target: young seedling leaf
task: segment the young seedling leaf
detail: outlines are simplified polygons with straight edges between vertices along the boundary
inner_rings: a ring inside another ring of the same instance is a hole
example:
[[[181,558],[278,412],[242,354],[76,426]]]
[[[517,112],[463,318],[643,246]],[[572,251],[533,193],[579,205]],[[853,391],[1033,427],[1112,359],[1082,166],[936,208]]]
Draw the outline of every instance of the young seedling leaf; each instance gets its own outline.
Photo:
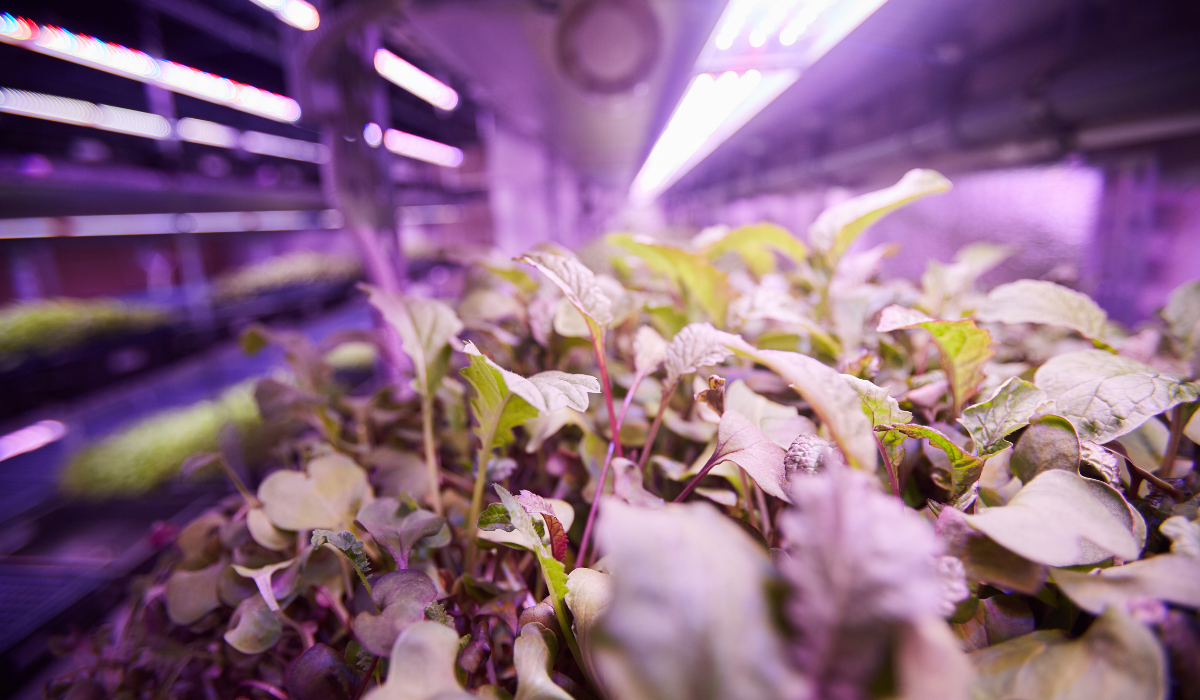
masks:
[[[1153,633],[1133,616],[1111,606],[1098,617],[1080,638],[1071,641],[1059,630],[1039,631],[972,653],[970,657],[978,674],[973,697],[983,700],[1003,700],[1009,698],[1060,698],[1074,700],[1125,700],[1131,698],[1162,700],[1166,692],[1166,664],[1163,651]]]
[[[612,576],[593,569],[583,568],[576,568],[569,574],[567,584],[568,591],[564,599],[565,604],[572,614],[577,639],[588,676],[598,684],[602,692],[606,690],[604,678],[597,670],[597,658],[602,651],[597,637],[600,633],[600,625],[607,610],[612,602],[615,590],[615,585]],[[604,692],[605,697],[613,697],[610,693]]]
[[[1027,484],[1039,474],[1047,470],[1058,469],[1078,473],[1080,468],[1081,446],[1079,438],[1073,426],[1064,418],[1052,414],[1040,418],[1031,424],[1022,434],[1010,458],[1010,467],[1014,475]]]
[[[364,286],[368,299],[400,337],[405,351],[413,362],[415,377],[415,387],[421,395],[432,396],[445,373],[445,363],[439,362],[438,358],[451,341],[463,328],[463,324],[449,305],[437,300],[411,297],[389,292],[370,286]]]
[[[568,544],[568,539],[564,528],[556,516],[553,506],[547,503],[542,497],[527,490],[522,490],[516,497],[517,502],[524,508],[527,513],[541,515],[545,522],[545,527],[551,543],[551,551],[554,558],[561,562],[565,560]]]
[[[270,474],[260,485],[257,495],[269,520],[280,529],[296,531],[314,529],[349,530],[361,505],[373,499],[373,493],[364,470],[348,457],[337,453],[330,453],[311,459],[306,472],[282,470]]]
[[[1103,444],[1133,431],[1154,416],[1180,404],[1195,401],[1200,397],[1200,385],[1163,372],[1130,358],[1099,350],[1085,350],[1054,356],[1036,371],[1034,383],[1048,395],[1054,413],[1063,416],[1075,426],[1080,438]]]
[[[521,628],[520,636],[513,642],[513,658],[518,681],[517,690],[514,700],[573,700],[571,696],[551,680],[549,673],[557,653],[557,641],[553,633],[537,622],[530,622]]]
[[[517,260],[534,266],[559,288],[570,302],[588,321],[599,329],[607,328],[614,320],[612,299],[603,291],[594,273],[575,257],[535,250],[520,256]]]
[[[740,467],[768,494],[787,502],[791,502],[787,492],[787,476],[784,464],[786,451],[773,441],[746,417],[735,411],[727,410],[722,416],[718,427],[716,449],[710,463],[732,462]]]
[[[1030,382],[1014,377],[1002,384],[990,398],[982,402],[966,408],[958,422],[964,426],[973,439],[978,456],[985,459],[1011,446],[1005,437],[1028,423],[1035,413],[1047,399],[1046,394]]]
[[[640,373],[647,374],[654,372],[665,359],[668,345],[661,335],[650,326],[645,325],[639,327],[635,335],[633,343],[635,370]]]
[[[949,381],[954,403],[953,410],[955,417],[960,414],[964,405],[976,392],[984,378],[983,368],[995,354],[990,333],[977,327],[974,321],[967,319],[953,321],[929,319],[902,307],[891,306],[883,310],[877,332],[885,332],[919,326],[930,332],[939,351],[943,369]]]
[[[386,681],[363,696],[365,700],[471,700],[475,697],[462,689],[455,672],[456,660],[460,650],[459,635],[452,629],[433,621],[417,621],[399,634],[391,650]]]
[[[990,508],[981,513],[963,516],[969,524],[1007,549],[1029,560],[1051,566],[1062,567],[1096,563],[1114,555],[1128,561],[1138,558],[1143,543],[1135,536],[1141,518],[1115,489],[1101,482],[1084,478],[1073,472],[1055,469],[1043,472],[1023,487],[1007,505]],[[1144,522],[1140,528],[1144,538]]]
[[[1103,343],[1108,319],[1106,313],[1088,296],[1049,281],[1033,280],[1020,280],[1015,282],[999,285],[990,292],[983,304],[974,315],[980,321],[1010,324],[1031,323],[1060,326],[1075,330],[1087,339]]]
[[[695,323],[685,326],[672,340],[665,350],[666,385],[672,385],[684,376],[695,372],[701,367],[718,365],[735,353],[727,347],[733,342],[740,341],[740,336],[720,331],[708,323]]]
[[[235,564],[231,567],[240,576],[253,580],[268,608],[272,611],[278,611],[280,607],[277,598],[289,595],[295,588],[299,571],[291,569],[297,560],[290,559],[285,561],[265,566],[255,569]],[[273,581],[273,576],[280,571],[286,572],[277,581]]]
[[[862,412],[862,401],[859,395],[836,370],[810,357],[794,352],[756,349],[735,336],[729,346],[740,354],[768,367],[776,373],[808,402],[844,454],[848,463],[853,467],[873,471],[876,464],[877,452],[870,419]]]
[[[282,627],[280,618],[273,612],[260,594],[255,594],[242,601],[235,610],[229,622],[229,627],[223,637],[232,647],[245,654],[256,654],[264,652],[274,647],[281,637]]]
[[[271,521],[262,507],[248,509],[246,520],[246,524],[252,538],[260,545],[274,551],[286,551],[294,542],[294,538],[277,528]]]
[[[408,567],[410,553],[413,547],[423,540],[434,537],[447,527],[446,519],[426,510],[415,508],[389,497],[377,499],[359,510],[356,519],[368,531],[378,544],[382,545],[392,555],[398,569],[404,569]]]
[[[892,398],[886,388],[880,387],[867,380],[860,379],[851,375],[843,374],[844,378],[859,395],[862,400],[862,410],[871,420],[873,426],[886,425],[911,422],[913,415],[909,412],[901,410],[896,399]]]
[[[760,277],[776,270],[776,251],[798,264],[804,261],[808,254],[807,246],[785,229],[775,224],[763,222],[744,226],[731,230],[714,240],[702,241],[701,250],[709,259],[714,261],[727,252],[735,252],[755,276]]]
[[[893,186],[858,196],[825,210],[809,228],[809,238],[814,247],[825,255],[831,268],[836,267],[836,263],[858,236],[876,221],[888,213],[930,194],[944,192],[950,189],[951,183],[937,171],[916,169],[908,172]]]
[[[179,625],[189,625],[199,620],[205,615],[221,606],[221,602],[218,596],[218,583],[228,565],[228,560],[223,559],[205,568],[192,571],[176,569],[167,580],[165,593],[168,616],[173,623]]]
[[[668,277],[717,325],[723,325],[728,306],[734,295],[726,275],[715,268],[704,255],[663,244],[649,238],[624,234],[617,234],[607,237],[609,242],[639,257],[653,270]]]
[[[507,384],[502,370],[489,361],[468,342],[469,365],[460,371],[475,390],[475,395],[471,400],[472,411],[476,420],[475,434],[484,442],[490,438],[492,447],[505,446],[513,441],[512,429],[539,415],[537,409],[519,396],[514,396]]]
[[[487,531],[493,531],[498,530],[506,532],[513,532],[515,528],[510,519],[506,508],[500,503],[495,503],[488,506],[481,514],[477,523],[480,530]]]
[[[808,417],[800,416],[797,408],[776,403],[752,391],[743,380],[736,380],[727,386],[725,394],[725,406],[727,410],[737,411],[756,425],[778,445],[786,449],[801,433],[816,433],[816,427]]]
[[[405,630],[414,624],[425,619],[425,609],[437,597],[437,588],[429,576],[422,572],[413,570],[401,570],[384,575],[373,586],[372,599],[380,614],[361,612],[355,617],[353,627],[356,637],[368,651],[379,656],[390,656],[397,637]]]
[[[581,616],[581,638],[606,642],[602,649],[589,642],[592,653],[603,652],[602,679],[608,697],[636,700],[690,700],[703,697],[737,700],[780,700],[803,695],[798,675],[790,669],[781,640],[772,630],[771,609],[766,593],[767,582],[774,576],[769,558],[740,527],[706,503],[669,505],[661,509],[636,508],[612,499],[603,503],[597,532],[598,545],[619,575],[613,577],[611,594],[606,595],[607,581],[594,574],[573,574],[571,581],[579,588],[573,599],[574,609],[602,608],[598,631],[590,629],[595,613]],[[663,643],[675,636],[668,630],[685,630],[691,644]],[[591,592],[583,587],[594,583]]]
[[[978,480],[984,465],[983,460],[962,450],[951,439],[934,429],[918,425],[895,424],[888,426],[879,426],[876,430],[881,432],[893,430],[913,438],[925,439],[945,453],[950,462],[950,470],[948,474],[935,472],[932,479],[949,492],[951,501],[958,499]]]
[[[1052,569],[1053,580],[1072,601],[1082,609],[1098,615],[1110,606],[1128,610],[1131,602],[1136,603],[1141,599],[1157,600],[1189,608],[1200,608],[1200,558],[1179,554],[1171,553],[1151,557],[1123,565],[1088,573],[1063,569]]]

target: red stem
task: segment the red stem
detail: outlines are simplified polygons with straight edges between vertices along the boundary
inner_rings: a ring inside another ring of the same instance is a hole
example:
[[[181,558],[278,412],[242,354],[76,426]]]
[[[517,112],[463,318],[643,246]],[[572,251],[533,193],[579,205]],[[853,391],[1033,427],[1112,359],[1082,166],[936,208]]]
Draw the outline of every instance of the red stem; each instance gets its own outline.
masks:
[[[873,436],[886,467],[890,486],[893,496],[899,498],[900,496],[900,491],[896,471],[888,455],[884,446],[877,433],[873,433]]]
[[[684,489],[671,503],[680,503],[695,489],[699,482],[717,463],[717,454],[715,451],[714,454],[696,476],[688,483]]]
[[[587,561],[586,557],[591,534],[598,508],[598,504],[606,482],[607,474],[614,451],[615,442],[611,442],[600,472],[598,486],[589,510],[589,514],[582,537],[577,561],[581,567],[586,567]]]
[[[617,420],[612,399],[612,391],[606,364],[603,340],[603,331],[598,328],[591,328],[594,349],[598,362],[603,392],[609,417],[610,430],[612,434],[612,440],[615,444],[616,456],[623,457],[623,453],[619,433],[620,424]]]

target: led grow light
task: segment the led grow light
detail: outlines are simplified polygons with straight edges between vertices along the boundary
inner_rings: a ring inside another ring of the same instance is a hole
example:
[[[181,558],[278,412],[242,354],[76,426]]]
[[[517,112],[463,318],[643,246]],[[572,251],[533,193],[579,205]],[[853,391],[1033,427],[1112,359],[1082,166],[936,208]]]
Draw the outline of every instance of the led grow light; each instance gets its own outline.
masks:
[[[179,138],[184,141],[224,148],[236,148],[239,142],[240,135],[237,130],[227,126],[208,121],[190,118],[183,118],[176,123],[176,130]]]
[[[44,218],[0,219],[0,239],[17,239],[59,237],[78,237],[267,231],[292,231],[341,228],[343,224],[341,214],[336,210],[292,210],[286,211],[202,212],[198,213],[168,214],[106,215]]]
[[[306,31],[314,30],[319,26],[320,20],[319,13],[313,5],[303,0],[251,0],[257,5],[272,12],[282,21],[296,28]]]
[[[157,115],[61,97],[12,89],[0,88],[0,112],[22,115],[57,122],[85,126],[120,133],[155,139],[165,139],[171,135],[171,127],[167,120]]]
[[[156,59],[140,51],[47,25],[42,25],[5,13],[0,13],[0,41],[146,83],[153,84],[169,90],[279,121],[294,122],[300,117],[300,105],[290,98],[163,59]]]
[[[455,90],[396,55],[385,49],[381,48],[374,53],[374,64],[378,73],[391,82],[439,108],[447,111],[452,110],[458,105],[459,97]]]
[[[708,155],[798,79],[802,71],[812,65],[878,9],[887,0],[730,0],[695,66],[697,72],[631,186],[630,197],[636,204],[650,203]]]
[[[65,425],[59,421],[49,420],[43,420],[0,437],[0,462],[12,457],[39,449],[64,437],[67,431]]]
[[[463,162],[463,152],[458,148],[427,139],[394,129],[388,129],[384,135],[384,146],[393,153],[446,167],[458,167]]]

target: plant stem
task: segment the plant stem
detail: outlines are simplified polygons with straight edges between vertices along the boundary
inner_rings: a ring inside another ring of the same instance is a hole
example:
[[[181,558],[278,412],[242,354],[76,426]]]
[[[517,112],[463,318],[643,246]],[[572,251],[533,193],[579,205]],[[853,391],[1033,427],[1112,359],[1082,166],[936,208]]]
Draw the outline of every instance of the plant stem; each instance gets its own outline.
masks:
[[[753,487],[760,512],[763,525],[763,534],[769,543],[771,540],[772,526],[770,518],[770,514],[764,493],[758,485],[754,483]]]
[[[433,419],[433,402],[427,391],[422,393],[422,421],[424,449],[429,481],[430,501],[435,514],[442,515],[443,509],[440,488],[439,467],[437,461],[436,448],[434,444]]]
[[[601,379],[601,383],[608,413],[611,438],[615,445],[616,457],[623,457],[623,453],[619,433],[620,424],[617,420],[612,398],[612,390],[607,369],[604,347],[603,330],[593,324],[589,324],[592,336],[594,348],[598,363]]]
[[[374,673],[379,660],[379,656],[374,656],[371,665],[362,681],[356,691],[354,696],[354,700],[359,700],[365,691],[368,684]]]
[[[1169,440],[1160,465],[1160,471],[1164,478],[1171,478],[1184,427],[1184,405],[1180,404],[1175,407],[1171,415]]]
[[[588,546],[598,507],[599,500],[605,486],[609,466],[614,450],[614,443],[611,442],[600,472],[598,486],[589,510],[589,514],[582,537],[579,551],[578,560],[580,566],[586,567],[587,563],[586,557]]]
[[[669,385],[663,388],[659,409],[647,435],[646,441],[638,465],[639,471],[643,471],[649,459],[657,432],[660,426],[670,398],[676,389],[679,383],[679,379],[677,379]]]
[[[481,448],[477,458],[477,471],[473,489],[471,505],[467,521],[464,525],[468,544],[464,571],[472,571],[477,553],[477,542],[476,533],[478,519],[482,510],[484,491],[486,484],[486,470],[491,454],[498,423],[511,394],[506,394],[493,418],[486,427],[481,440]]]
[[[900,492],[896,470],[878,434],[873,432],[873,436],[885,465],[892,494],[896,498],[900,498]]]
[[[709,471],[716,465],[718,453],[716,451],[704,466],[696,475],[685,487],[683,491],[671,502],[675,503],[680,503],[695,489],[701,479],[706,476]]]
[[[223,456],[217,455],[217,462],[238,491],[248,508],[260,507],[261,504],[255,495],[251,494],[245,484],[240,477],[225,460]]]
[[[562,596],[555,592],[552,597],[554,610],[561,630],[576,663],[582,672],[586,674],[586,669],[574,634],[569,623]],[[548,591],[554,592],[554,587],[546,574],[545,567],[541,566],[542,575]]]
[[[739,467],[739,476],[742,489],[742,497],[745,509],[750,521],[751,526],[762,531],[762,527],[758,522],[757,514],[751,501],[752,489],[751,484],[744,469]]]

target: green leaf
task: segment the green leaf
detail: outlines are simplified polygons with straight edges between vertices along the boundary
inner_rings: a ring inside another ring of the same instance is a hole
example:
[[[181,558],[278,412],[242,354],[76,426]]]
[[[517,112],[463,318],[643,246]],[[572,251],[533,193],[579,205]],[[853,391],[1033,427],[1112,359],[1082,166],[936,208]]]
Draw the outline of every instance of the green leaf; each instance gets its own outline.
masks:
[[[1027,484],[1044,471],[1056,469],[1069,471],[1079,473],[1082,450],[1079,438],[1073,426],[1065,419],[1059,416],[1049,415],[1041,418],[1030,425],[1022,434],[1010,458],[1010,467],[1014,475]]]
[[[694,301],[715,324],[722,325],[730,302],[735,296],[725,274],[716,269],[704,255],[662,244],[650,238],[625,234],[615,234],[607,237],[607,241],[639,257],[653,270],[670,278],[685,294],[687,299]]]
[[[513,643],[513,659],[518,680],[517,691],[514,700],[573,700],[571,696],[551,680],[549,673],[557,653],[557,641],[553,633],[538,622],[530,622],[522,627],[520,635]]]
[[[445,365],[437,360],[452,338],[463,329],[463,325],[451,307],[439,300],[416,298],[389,292],[364,284],[369,301],[400,336],[404,350],[412,360],[415,374],[415,387],[422,396],[432,396],[445,373]]]
[[[984,466],[983,460],[962,450],[950,439],[938,431],[924,426],[916,425],[895,424],[888,426],[880,426],[877,430],[893,430],[914,438],[925,439],[945,453],[950,462],[951,470],[949,474],[934,473],[933,480],[949,492],[952,501],[963,495],[979,478]]]
[[[1200,396],[1200,385],[1160,371],[1130,358],[1099,350],[1085,350],[1054,356],[1037,370],[1034,383],[1048,394],[1054,413],[1066,417],[1076,428],[1080,438],[1103,444],[1132,431],[1154,416],[1182,403],[1196,401]]]
[[[755,424],[777,444],[786,449],[801,433],[816,433],[816,427],[808,418],[800,416],[797,408],[776,403],[752,391],[743,380],[738,379],[731,383],[726,390],[725,403],[726,409],[738,412]]]
[[[261,483],[257,495],[269,520],[281,529],[296,531],[312,529],[349,530],[361,505],[373,499],[372,491],[364,470],[348,457],[338,453],[330,453],[312,459],[307,466],[307,473],[282,469],[271,474]]]
[[[912,419],[912,413],[900,409],[897,400],[891,397],[887,389],[876,385],[869,381],[847,374],[841,375],[859,395],[862,401],[862,410],[872,421],[872,426],[909,423]]]
[[[787,502],[791,502],[787,492],[787,475],[784,465],[786,451],[748,419],[736,411],[727,409],[722,415],[718,427],[715,451],[710,461],[714,464],[730,462],[739,466],[768,494]]]
[[[393,498],[380,498],[360,508],[356,518],[378,543],[387,549],[395,561],[398,569],[408,568],[410,550],[420,542],[437,538],[440,532],[444,535],[443,540],[449,542],[450,534],[445,518],[436,515],[430,511],[410,507]]]
[[[1063,700],[1163,700],[1166,689],[1166,664],[1163,652],[1153,633],[1130,615],[1115,608],[1110,608],[1099,616],[1079,639],[1070,642],[1060,631],[1040,631],[971,653],[977,674],[973,697],[979,700],[1007,700],[1013,698],[1029,698]]]
[[[1045,393],[1033,384],[1014,376],[1000,386],[990,398],[982,402],[966,408],[958,422],[963,425],[971,436],[978,456],[985,459],[1011,446],[1005,437],[1028,423],[1034,414],[1047,398]]]
[[[475,433],[481,440],[486,440],[490,428],[493,448],[511,443],[514,439],[512,429],[537,416],[539,411],[521,397],[513,395],[506,382],[502,370],[476,351],[476,355],[468,352],[470,364],[459,372],[474,387],[476,394],[471,400],[471,407],[477,423]],[[474,349],[473,344],[467,343],[469,349]]]
[[[594,273],[573,256],[561,255],[544,251],[531,251],[515,259],[535,267],[562,291],[571,304],[593,324],[600,329],[606,328],[614,322],[613,301],[602,289]]]
[[[1181,344],[1181,356],[1185,358],[1191,357],[1200,347],[1200,280],[1195,280],[1181,285],[1172,291],[1161,313],[1163,319],[1167,322],[1169,331]]]
[[[803,682],[790,667],[781,638],[774,632],[767,587],[776,575],[767,555],[738,525],[706,503],[670,505],[660,509],[637,508],[611,500],[603,506],[597,528],[597,543],[613,571],[611,602],[592,600],[582,588],[573,601],[580,610],[584,601],[603,609],[599,630],[580,631],[600,660],[601,683],[608,697],[630,700],[691,700],[695,698],[722,698],[728,700],[776,700],[804,696]],[[598,580],[594,596],[607,597]]]
[[[1002,589],[1033,595],[1042,589],[1048,575],[1047,566],[1029,560],[1005,548],[987,536],[969,526],[962,512],[950,505],[942,509],[936,524],[938,535],[946,545],[947,554],[959,558],[963,563],[968,580],[991,584]]]
[[[989,332],[978,328],[973,320],[965,319],[955,321],[930,319],[903,307],[891,306],[883,310],[877,332],[886,332],[919,326],[930,332],[939,351],[942,367],[949,381],[954,401],[953,414],[958,416],[966,402],[976,393],[978,386],[984,379],[983,368],[996,353],[992,348],[992,339]]]
[[[364,544],[348,531],[337,533],[329,530],[317,529],[311,534],[310,544],[314,549],[327,543],[342,553],[348,558],[365,574],[370,572],[370,563],[364,552]]]
[[[665,350],[666,385],[672,385],[684,376],[695,372],[701,367],[718,365],[734,353],[727,347],[732,343],[740,340],[740,336],[720,331],[708,323],[693,323],[686,326],[675,335]]]
[[[877,450],[873,435],[871,422],[862,410],[862,401],[859,395],[836,370],[812,358],[799,353],[773,350],[759,350],[741,340],[737,335],[727,345],[740,354],[768,367],[777,374],[807,401],[844,454],[848,463],[856,468],[874,471],[877,458]]]
[[[858,196],[825,210],[809,228],[810,241],[816,249],[824,254],[830,268],[835,267],[837,262],[858,236],[876,221],[888,213],[928,195],[948,191],[952,184],[936,171],[915,169],[906,173],[898,183],[890,187]]]
[[[220,607],[221,603],[218,596],[218,583],[229,562],[225,558],[205,568],[193,571],[178,569],[173,571],[166,584],[166,605],[169,618],[175,625],[189,625],[199,620],[208,613]]]
[[[1154,599],[1189,608],[1200,608],[1200,558],[1172,553],[1152,557],[1124,565],[1087,573],[1063,569],[1052,569],[1053,580],[1066,595],[1079,607],[1094,614],[1101,614],[1108,606],[1126,609],[1129,603],[1138,599]]]
[[[488,506],[480,515],[477,525],[482,531],[490,531],[499,530],[507,532],[514,532],[514,527],[503,504],[495,503]]]
[[[377,580],[372,589],[372,599],[380,614],[361,612],[354,618],[353,629],[355,636],[369,652],[380,656],[390,656],[397,637],[405,630],[416,623],[424,620],[426,607],[437,597],[438,590],[432,580],[423,572],[407,569],[387,574]]]
[[[254,541],[266,548],[275,551],[286,551],[294,542],[294,538],[274,526],[262,507],[248,509],[246,520],[248,530]]]
[[[974,315],[980,321],[1010,324],[1031,323],[1060,326],[1075,330],[1087,339],[1102,343],[1107,333],[1107,315],[1089,296],[1048,281],[1026,279],[998,286],[991,291],[983,304]]]
[[[1073,472],[1061,470],[1044,471],[1023,487],[1007,505],[989,508],[978,514],[963,516],[969,524],[1009,550],[1029,560],[1051,566],[1062,567],[1096,563],[1115,555],[1127,561],[1137,559],[1144,542],[1144,522],[1115,489],[1101,482],[1084,478]],[[1142,542],[1135,535],[1140,530]]]
[[[460,639],[454,630],[433,621],[420,621],[411,625],[398,636],[391,650],[386,681],[366,694],[363,700],[473,700],[472,695],[463,690],[455,674],[456,661],[460,650]]]
[[[273,648],[282,635],[282,627],[280,619],[269,607],[261,595],[255,594],[241,602],[235,610],[229,622],[229,628],[223,636],[226,642],[239,651],[246,654],[258,654]]]
[[[727,252],[733,252],[740,256],[752,273],[758,277],[776,271],[775,251],[782,254],[798,264],[804,261],[808,254],[807,246],[785,229],[775,224],[763,222],[737,228],[727,232],[718,239],[704,242],[700,249],[709,259],[714,261]]]
[[[575,633],[588,676],[600,686],[604,686],[604,678],[598,671],[597,662],[602,646],[600,627],[604,615],[612,601],[615,589],[613,577],[595,570],[586,568],[576,568],[569,574],[564,602],[572,614]],[[605,693],[609,698],[611,694]]]

